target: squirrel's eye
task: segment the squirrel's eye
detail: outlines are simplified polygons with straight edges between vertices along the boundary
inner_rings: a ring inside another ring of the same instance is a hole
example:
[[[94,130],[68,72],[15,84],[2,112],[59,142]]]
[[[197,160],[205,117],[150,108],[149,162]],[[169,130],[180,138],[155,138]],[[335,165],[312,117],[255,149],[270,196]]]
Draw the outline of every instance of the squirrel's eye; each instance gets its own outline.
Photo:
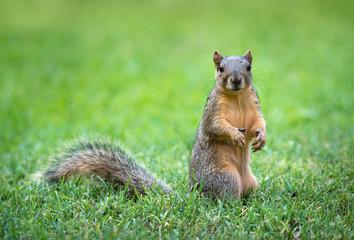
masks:
[[[251,69],[251,65],[248,65],[247,67],[247,71],[250,71]]]
[[[220,73],[224,72],[223,66],[222,68],[220,65],[219,70],[219,72],[222,72]]]

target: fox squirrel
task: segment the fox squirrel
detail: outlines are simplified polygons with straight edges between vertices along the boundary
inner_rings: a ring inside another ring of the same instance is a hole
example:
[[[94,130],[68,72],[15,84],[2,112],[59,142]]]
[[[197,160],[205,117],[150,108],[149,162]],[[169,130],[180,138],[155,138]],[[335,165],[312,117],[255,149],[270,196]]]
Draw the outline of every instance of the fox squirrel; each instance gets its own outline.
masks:
[[[190,174],[189,176],[191,187],[202,182],[203,187],[202,192],[206,195],[214,199],[227,195],[231,197],[241,197],[242,193],[246,193],[250,187],[254,189],[257,185],[257,181],[255,177],[252,173],[249,165],[250,157],[250,142],[255,137],[253,144],[253,150],[256,151],[260,150],[264,147],[266,139],[266,127],[260,107],[258,96],[252,84],[251,66],[252,62],[252,56],[249,49],[244,56],[234,56],[224,57],[216,50],[213,57],[216,70],[215,78],[216,80],[215,85],[208,97],[203,116],[196,135],[195,142],[190,159]]]
[[[193,149],[190,158],[189,180],[191,188],[202,184],[202,194],[213,199],[223,199],[226,195],[235,198],[239,198],[250,189],[254,189],[257,185],[257,181],[249,166],[250,143],[254,137],[253,150],[258,151],[264,147],[266,140],[266,126],[263,118],[257,93],[252,85],[252,77],[251,72],[252,56],[249,49],[244,56],[233,56],[223,57],[218,51],[214,52],[213,60],[216,68],[215,85],[208,97],[203,116],[198,128]],[[166,194],[172,193],[172,188],[152,175],[145,169],[135,163],[128,153],[123,150],[120,146],[110,141],[94,140],[79,140],[72,146],[66,149],[63,153],[56,157],[54,165],[46,173],[46,179],[51,182],[67,178],[74,174],[94,174],[124,187],[128,184],[129,191],[144,195],[146,190],[156,187]]]

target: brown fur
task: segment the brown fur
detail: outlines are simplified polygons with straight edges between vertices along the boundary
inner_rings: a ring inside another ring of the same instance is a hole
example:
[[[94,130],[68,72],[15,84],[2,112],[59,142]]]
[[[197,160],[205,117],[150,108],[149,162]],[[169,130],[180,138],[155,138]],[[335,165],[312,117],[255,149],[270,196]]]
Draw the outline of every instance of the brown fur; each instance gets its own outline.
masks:
[[[215,199],[227,195],[234,197],[241,197],[242,193],[248,192],[250,188],[253,189],[257,186],[257,180],[253,175],[249,166],[250,158],[250,143],[255,137],[253,151],[261,150],[265,143],[266,130],[265,123],[261,112],[257,95],[251,83],[251,74],[246,71],[243,65],[252,63],[252,56],[249,50],[245,55],[246,62],[242,62],[242,57],[234,57],[223,62],[223,57],[217,51],[213,58],[217,70],[215,87],[208,98],[203,117],[198,130],[193,150],[191,155],[190,170],[190,182],[192,187],[197,183],[204,183],[203,193]],[[242,79],[242,81],[229,84],[230,79]],[[243,128],[247,129],[244,134],[238,130]],[[217,69],[223,67],[222,71]],[[242,82],[245,81],[244,86]]]
[[[46,173],[47,180],[51,182],[58,181],[64,178],[66,179],[73,175],[81,175],[92,174],[97,175],[123,188],[128,187],[129,193],[138,193],[144,195],[146,189],[156,188],[162,190],[163,193],[168,194],[172,193],[172,189],[162,181],[151,174],[145,169],[135,163],[128,153],[123,150],[119,145],[109,141],[81,139],[67,148],[54,159],[54,163]]]

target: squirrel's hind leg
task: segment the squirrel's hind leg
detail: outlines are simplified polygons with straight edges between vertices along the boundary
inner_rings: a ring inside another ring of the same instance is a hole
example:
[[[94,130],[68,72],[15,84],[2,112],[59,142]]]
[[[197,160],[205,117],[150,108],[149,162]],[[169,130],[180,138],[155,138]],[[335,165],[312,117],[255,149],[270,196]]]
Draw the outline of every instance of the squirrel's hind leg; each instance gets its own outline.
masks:
[[[231,169],[224,170],[226,169],[221,169],[218,171],[213,171],[213,174],[208,175],[204,177],[203,187],[201,192],[208,197],[212,198],[213,200],[220,199],[225,199],[229,197],[232,198],[240,198],[243,191],[242,186],[241,177],[236,169],[229,170]]]
[[[250,192],[254,192],[258,184],[256,177],[252,174],[250,166],[248,166],[247,165],[246,170],[245,174],[242,177],[243,194],[246,194]]]

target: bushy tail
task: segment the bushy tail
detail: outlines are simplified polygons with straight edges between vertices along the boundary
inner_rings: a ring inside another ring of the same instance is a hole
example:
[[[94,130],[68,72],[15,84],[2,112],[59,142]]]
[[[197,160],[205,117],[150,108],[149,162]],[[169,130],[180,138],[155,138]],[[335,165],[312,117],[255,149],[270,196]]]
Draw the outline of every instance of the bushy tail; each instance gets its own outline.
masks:
[[[72,145],[67,147],[62,153],[54,159],[55,163],[46,173],[47,180],[51,182],[60,180],[64,177],[65,179],[73,175],[94,174],[99,176],[104,179],[111,181],[124,187],[128,184],[130,192],[137,192],[141,194],[145,193],[144,189],[151,189],[156,186],[167,194],[172,192],[171,188],[162,181],[151,175],[147,170],[133,162],[131,156],[122,149],[119,145],[107,140],[106,141],[100,140],[88,141],[90,140],[82,139]]]

